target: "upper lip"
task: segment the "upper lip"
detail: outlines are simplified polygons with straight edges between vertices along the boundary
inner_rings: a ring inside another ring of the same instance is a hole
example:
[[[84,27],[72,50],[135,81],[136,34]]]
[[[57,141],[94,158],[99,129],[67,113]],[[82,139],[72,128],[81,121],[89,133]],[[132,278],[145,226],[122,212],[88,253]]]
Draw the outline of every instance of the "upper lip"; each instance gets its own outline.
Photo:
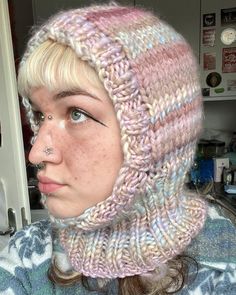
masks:
[[[51,184],[52,183],[57,184],[61,184],[61,183],[49,178],[45,176],[42,176],[38,175],[37,177],[39,181],[39,182],[47,184]]]

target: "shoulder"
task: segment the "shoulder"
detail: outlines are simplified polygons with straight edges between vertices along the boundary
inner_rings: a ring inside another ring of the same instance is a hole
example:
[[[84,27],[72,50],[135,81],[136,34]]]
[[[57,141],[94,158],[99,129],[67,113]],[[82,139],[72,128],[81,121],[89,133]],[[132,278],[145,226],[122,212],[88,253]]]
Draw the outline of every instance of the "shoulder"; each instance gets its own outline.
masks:
[[[221,295],[219,294],[229,295],[236,294],[236,272],[235,268],[229,265],[223,270],[218,269],[210,266],[199,265],[198,271],[188,275],[188,280],[187,284],[182,290],[177,293],[179,295],[204,295],[208,294]]]
[[[42,240],[46,239],[51,236],[51,224],[49,220],[47,219],[39,221],[26,226],[21,230],[17,231],[11,239],[11,241],[17,242],[18,241],[22,240],[23,237],[30,237],[33,239],[35,239],[37,237]],[[26,242],[26,240],[23,241]]]
[[[52,252],[52,247],[51,226],[49,220],[45,220],[31,224],[18,232],[10,239],[8,246],[0,253],[0,294],[19,294],[37,294],[32,292],[32,285],[34,285],[34,289],[40,290],[42,281],[47,283],[45,286],[48,287],[47,276],[47,270],[51,260]]]
[[[198,295],[207,294],[226,294],[224,295],[236,294],[236,226],[230,219],[222,215],[219,208],[210,206],[209,209],[207,218],[204,227],[200,233],[192,242],[186,252],[187,255],[195,259],[198,263],[199,267],[197,277],[195,272],[193,283],[178,294],[200,294]]]
[[[36,233],[40,238],[44,238],[51,234],[51,225],[50,220],[46,219],[45,220],[41,220],[30,224],[26,226],[22,229],[16,232],[12,238],[14,240],[21,239],[23,235],[24,236],[30,234],[32,234],[34,237]]]
[[[21,230],[15,233],[15,234],[10,240],[8,245],[1,253],[0,257],[2,261],[5,259],[10,259],[11,257],[22,264],[28,267],[32,267],[32,265],[38,265],[48,258],[51,258],[52,252],[52,244],[51,225],[49,220],[43,220],[38,222],[30,224]]]
[[[46,247],[46,246],[50,245],[52,241],[51,232],[51,225],[49,220],[41,220],[43,221],[36,222],[29,225],[24,228],[16,233],[11,239],[9,243],[9,251],[11,251],[11,248],[15,247],[22,250],[21,251],[20,255],[22,259],[25,255],[28,256],[34,252],[41,254]],[[27,249],[27,253],[24,251],[22,252],[23,249]]]
[[[188,255],[195,258],[200,263],[204,265],[210,265],[217,264],[221,265],[221,268],[226,268],[228,264],[235,265],[236,269],[236,227],[231,220],[221,215],[221,214],[217,207],[209,207],[208,216],[205,224],[202,230],[198,236],[193,240],[187,251]]]

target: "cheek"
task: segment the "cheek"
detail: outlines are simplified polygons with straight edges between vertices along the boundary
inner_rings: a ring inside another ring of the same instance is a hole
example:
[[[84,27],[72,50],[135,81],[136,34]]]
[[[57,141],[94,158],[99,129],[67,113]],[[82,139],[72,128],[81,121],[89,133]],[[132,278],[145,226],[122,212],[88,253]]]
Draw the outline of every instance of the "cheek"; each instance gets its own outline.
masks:
[[[86,178],[86,175],[94,176],[105,173],[109,172],[112,174],[116,174],[121,165],[123,161],[123,156],[121,150],[120,143],[117,141],[114,142],[111,138],[104,138],[94,136],[94,139],[75,141],[70,143],[65,151],[64,155],[64,159],[67,165],[70,169],[73,174],[74,181],[80,178]]]
[[[92,171],[90,170],[103,162],[102,158],[103,159],[106,157],[107,151],[102,148],[102,142],[96,138],[94,140],[88,139],[82,140],[74,140],[70,141],[70,143],[64,151],[64,161],[66,162],[67,166],[67,167],[71,167],[71,169],[76,170],[81,175],[84,173],[88,172],[89,169],[91,174]]]
[[[66,151],[64,153],[64,161],[67,167],[70,172],[71,176],[76,181],[82,177],[87,174],[91,166],[90,162],[94,161],[93,156],[94,158],[94,152],[93,154],[90,148],[86,149],[84,145],[76,143],[72,146],[68,147]]]

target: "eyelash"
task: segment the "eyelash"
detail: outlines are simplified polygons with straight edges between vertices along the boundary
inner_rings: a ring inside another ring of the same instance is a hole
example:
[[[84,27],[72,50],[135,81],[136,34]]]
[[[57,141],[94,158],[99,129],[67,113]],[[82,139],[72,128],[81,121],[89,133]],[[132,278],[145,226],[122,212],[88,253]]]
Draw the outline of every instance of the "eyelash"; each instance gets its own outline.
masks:
[[[74,107],[70,108],[69,112],[71,116],[72,111],[76,110],[77,111],[79,112],[86,117],[93,120],[94,121],[106,127],[107,127],[105,124],[98,120],[88,113],[81,109],[77,107]],[[79,122],[75,122],[72,124],[79,124]],[[83,124],[83,121],[82,122]]]
[[[70,121],[71,119],[72,124],[77,124],[84,123],[84,121],[86,121],[87,118],[93,119],[94,121],[94,118],[82,110],[78,108],[74,107],[72,107],[71,109],[70,107],[68,114],[69,112]],[[72,113],[75,111],[78,112],[80,115],[79,120],[81,117],[81,115],[85,117],[85,118],[86,119],[82,120],[82,122],[78,121],[73,121],[72,117]]]
[[[96,119],[91,115],[83,110],[77,107],[70,107],[68,111],[70,119],[72,122],[72,124],[76,124],[83,123],[85,120],[81,122],[73,122],[71,118],[71,115],[73,111],[77,111],[81,114],[87,118],[91,119],[96,122],[102,125],[108,127],[105,124],[100,121]],[[40,125],[45,119],[45,115],[42,112],[38,111],[33,111],[36,123],[36,125]]]

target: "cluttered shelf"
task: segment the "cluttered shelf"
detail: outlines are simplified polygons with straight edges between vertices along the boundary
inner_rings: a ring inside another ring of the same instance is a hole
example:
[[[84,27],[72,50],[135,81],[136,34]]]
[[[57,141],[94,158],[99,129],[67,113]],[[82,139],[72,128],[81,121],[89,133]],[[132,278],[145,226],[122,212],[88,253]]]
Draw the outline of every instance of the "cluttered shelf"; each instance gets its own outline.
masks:
[[[204,139],[199,140],[194,163],[189,173],[187,182],[190,189],[196,190],[210,202],[219,204],[224,209],[226,214],[236,223],[236,132],[233,132],[231,141],[227,147],[224,142],[219,140],[213,139],[210,140]]]
[[[227,96],[223,97],[225,96],[219,97],[203,97],[204,102],[209,102],[224,101],[232,101],[236,100],[236,96],[235,95],[233,96]]]
[[[233,132],[231,141],[227,147],[225,142],[215,139],[200,139],[198,143],[194,163],[189,173],[189,181],[195,185],[208,183],[212,181],[216,183],[222,183],[225,185],[232,185],[236,184],[236,132]]]
[[[210,203],[212,203],[218,205],[221,210],[226,217],[230,218],[232,222],[236,225],[236,193],[227,193],[226,190],[226,186],[223,182],[218,183],[214,182],[210,182],[200,185],[196,188],[202,196],[204,196],[206,200]],[[233,185],[234,188],[236,188],[236,185]]]

